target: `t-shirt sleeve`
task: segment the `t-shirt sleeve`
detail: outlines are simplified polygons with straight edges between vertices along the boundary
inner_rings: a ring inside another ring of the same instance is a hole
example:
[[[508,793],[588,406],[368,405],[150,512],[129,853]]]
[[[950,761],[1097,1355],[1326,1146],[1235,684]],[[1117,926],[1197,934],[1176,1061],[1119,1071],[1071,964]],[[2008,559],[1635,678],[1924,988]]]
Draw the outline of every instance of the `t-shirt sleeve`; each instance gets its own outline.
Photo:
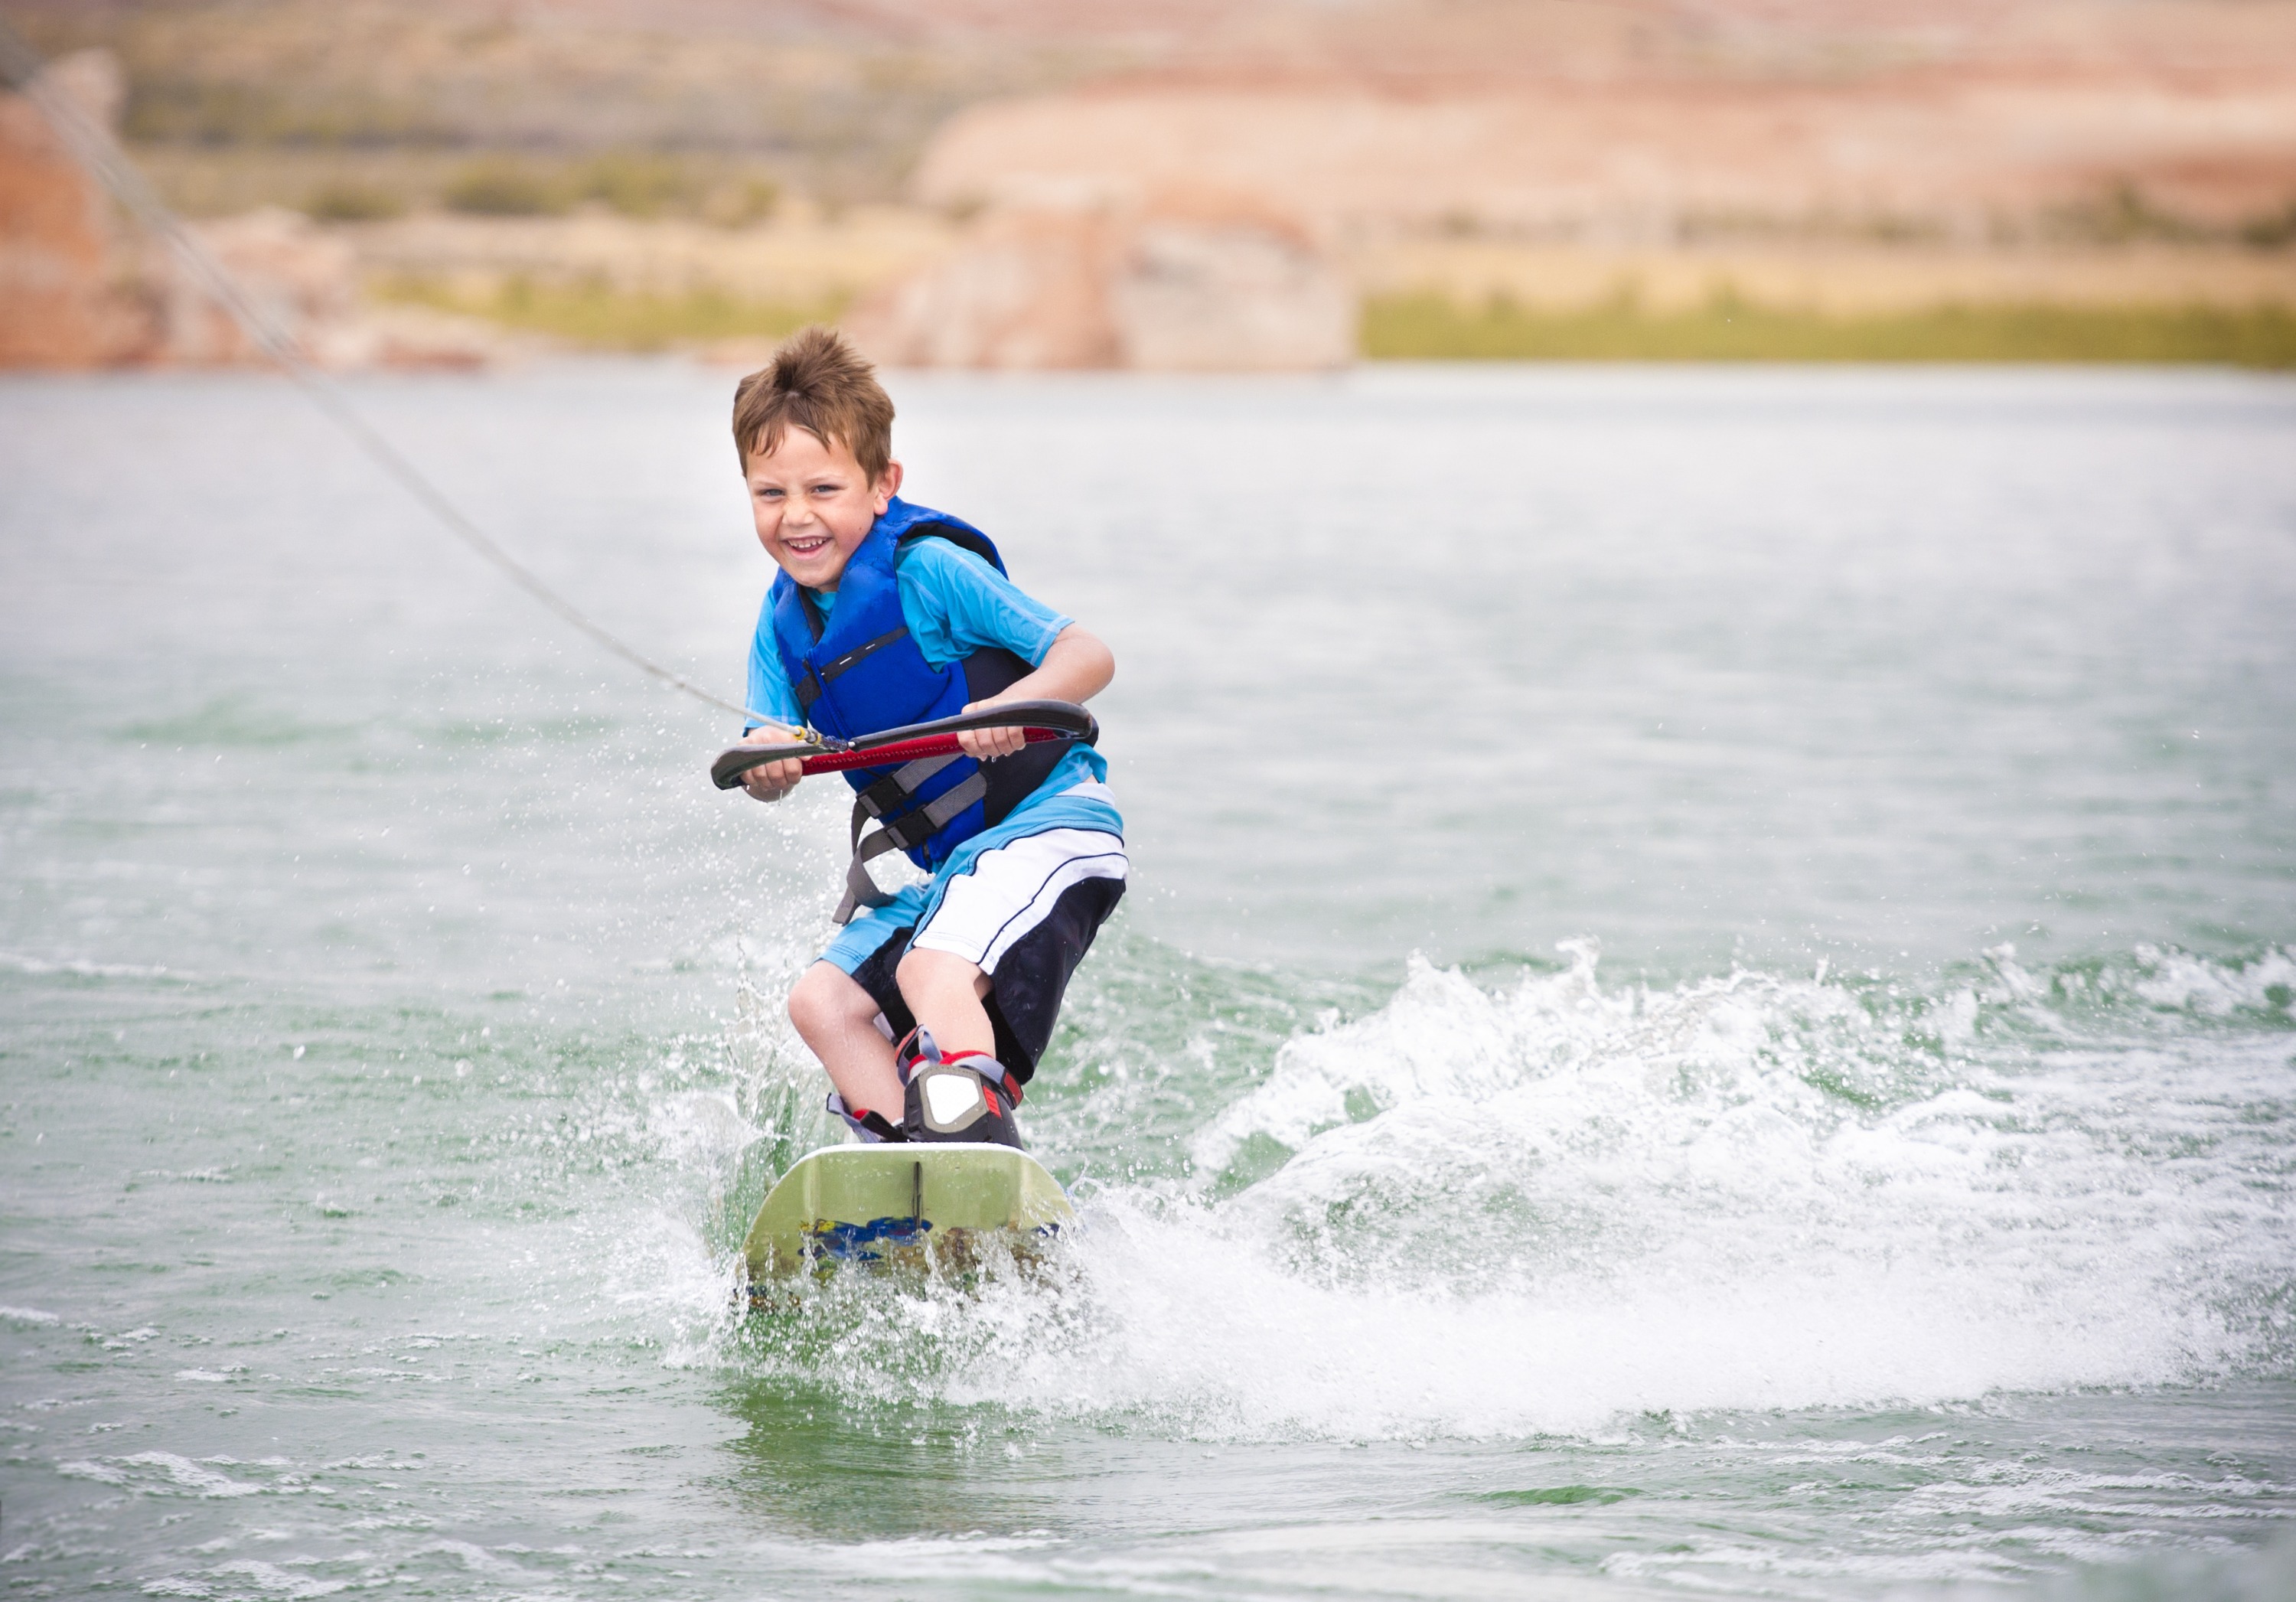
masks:
[[[783,671],[773,637],[770,597],[753,633],[748,664],[744,705],[750,711],[792,727],[802,727],[803,719]],[[749,721],[745,732],[758,726],[753,721]]]
[[[1074,620],[1027,595],[980,556],[938,538],[915,539],[900,552],[897,569],[905,613],[914,641],[930,663],[942,667],[978,650],[993,646],[1011,651],[1033,667],[1040,665],[1058,635]],[[759,711],[771,709],[751,702]]]

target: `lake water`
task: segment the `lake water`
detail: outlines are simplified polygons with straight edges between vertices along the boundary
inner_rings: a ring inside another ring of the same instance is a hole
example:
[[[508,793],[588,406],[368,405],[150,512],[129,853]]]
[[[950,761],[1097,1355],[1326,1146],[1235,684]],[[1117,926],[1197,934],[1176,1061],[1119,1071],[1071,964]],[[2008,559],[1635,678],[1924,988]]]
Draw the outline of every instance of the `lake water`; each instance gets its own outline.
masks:
[[[1130,827],[1135,889],[1082,972],[1027,1126],[1089,1221],[1044,1282],[926,1289],[840,1281],[792,1310],[736,1316],[734,1246],[775,1169],[821,1135],[818,1074],[778,1018],[776,997],[824,938],[841,858],[841,786],[767,809],[707,785],[725,722],[604,659],[444,538],[281,382],[249,375],[0,382],[0,1574],[19,1596],[599,1598],[1983,1596],[2285,1598],[2296,1591],[2296,382],[2214,374],[1395,369],[1323,381],[906,378],[895,385],[912,493],[995,532],[1020,579],[1110,639],[1120,673],[1097,708]],[[615,628],[730,694],[764,581],[724,427],[733,375],[664,362],[355,382],[357,400],[503,539]]]

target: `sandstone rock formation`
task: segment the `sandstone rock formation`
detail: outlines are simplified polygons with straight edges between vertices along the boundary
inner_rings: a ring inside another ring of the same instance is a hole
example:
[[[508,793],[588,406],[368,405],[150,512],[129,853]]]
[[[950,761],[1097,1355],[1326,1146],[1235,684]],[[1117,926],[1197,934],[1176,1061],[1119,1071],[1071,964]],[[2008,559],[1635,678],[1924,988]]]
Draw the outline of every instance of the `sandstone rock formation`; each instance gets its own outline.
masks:
[[[1332,260],[1303,230],[1264,209],[1198,197],[1141,205],[1092,201],[1013,205],[987,214],[951,252],[871,298],[846,320],[856,339],[879,359],[894,366],[1222,371],[1317,369],[1342,365],[1353,357],[1357,310],[1354,294]]]
[[[135,236],[101,187],[77,163],[37,106],[26,94],[0,94],[0,368],[67,370],[144,365],[235,366],[260,360],[260,352],[238,323],[155,243]],[[193,232],[273,322],[320,366],[472,366],[499,358],[500,337],[478,325],[410,308],[373,313],[362,308],[352,248],[293,212],[269,209],[199,226]],[[100,127],[112,125],[123,97],[119,68],[107,53],[91,50],[53,63],[47,75]]]
[[[1620,241],[1661,241],[1710,225],[1913,226],[1968,236],[2127,193],[2193,222],[2233,226],[2296,201],[2296,71],[2249,82],[1907,78],[1856,85],[1540,85],[1421,99],[1342,87],[1251,90],[1193,86],[1119,86],[986,105],[961,113],[929,148],[915,188],[929,204],[979,205],[1054,185],[1153,188],[1175,182],[1210,183],[1286,209],[1323,229],[1481,227]]]
[[[0,367],[87,368],[139,358],[152,345],[158,319],[129,253],[123,250],[106,196],[82,173],[37,108],[21,94],[0,94]],[[115,119],[124,93],[117,62],[102,52],[85,52],[53,64],[48,80],[100,124]]]
[[[353,254],[347,243],[323,235],[303,217],[275,208],[201,225],[193,232],[274,326],[295,339],[315,359],[340,366],[346,336],[358,312]],[[173,365],[236,365],[258,361],[262,354],[228,311],[179,274],[162,278],[162,339],[152,358]]]
[[[1431,229],[1654,245],[1725,234],[1945,235],[1974,242],[2049,234],[2071,213],[2194,235],[2284,228],[2296,198],[2296,5],[2285,0],[1631,0],[1594,6],[1561,0],[1365,0],[1345,6],[1237,8],[1287,26],[1261,45],[1240,35],[1148,71],[965,109],[937,134],[914,181],[917,197],[934,205],[987,204],[1049,185],[1210,185],[1278,207],[1335,237]]]
[[[1150,215],[1134,226],[1110,293],[1125,366],[1142,370],[1245,371],[1327,368],[1342,365],[1355,355],[1357,308],[1355,294],[1335,265],[1302,230],[1271,217],[1231,211],[1228,215]]]

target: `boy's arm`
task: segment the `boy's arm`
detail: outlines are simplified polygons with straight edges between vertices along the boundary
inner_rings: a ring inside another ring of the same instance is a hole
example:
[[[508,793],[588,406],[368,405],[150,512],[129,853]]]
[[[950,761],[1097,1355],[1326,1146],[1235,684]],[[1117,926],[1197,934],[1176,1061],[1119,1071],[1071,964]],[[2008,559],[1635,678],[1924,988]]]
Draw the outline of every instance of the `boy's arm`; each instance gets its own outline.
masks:
[[[940,540],[926,539],[906,550],[900,569],[905,615],[930,661],[992,646],[1011,652],[1035,665],[1031,671],[994,696],[965,705],[967,711],[1021,700],[1050,699],[1080,703],[1107,686],[1115,672],[1112,653],[1098,637],[1020,589],[978,555]],[[961,747],[977,760],[1014,754],[1026,744],[1021,729],[969,730],[958,735]]]
[[[754,714],[776,720],[786,727],[759,727],[745,731],[742,744],[772,744],[791,743],[791,730],[802,725],[802,715],[783,672],[772,641],[770,593],[753,635],[746,677],[747,704]],[[743,777],[743,788],[755,801],[777,801],[788,793],[802,776],[800,760],[791,759],[751,768]]]
[[[1063,628],[1037,668],[996,695],[965,706],[967,712],[1013,701],[1045,699],[1082,703],[1111,684],[1115,669],[1112,653],[1103,641],[1073,622]],[[1025,732],[1018,727],[964,731],[957,735],[961,747],[978,760],[1015,754],[1026,745]]]

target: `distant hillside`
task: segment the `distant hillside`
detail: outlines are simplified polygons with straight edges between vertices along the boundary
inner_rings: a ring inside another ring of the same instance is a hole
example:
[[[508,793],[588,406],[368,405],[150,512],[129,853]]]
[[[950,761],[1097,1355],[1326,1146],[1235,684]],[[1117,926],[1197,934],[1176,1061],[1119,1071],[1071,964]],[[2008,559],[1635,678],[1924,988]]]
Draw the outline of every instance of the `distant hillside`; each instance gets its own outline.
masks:
[[[48,52],[99,45],[119,54],[129,78],[123,132],[134,144],[226,162],[269,160],[269,170],[288,179],[343,163],[432,198],[455,170],[453,159],[480,152],[520,157],[545,174],[605,151],[692,158],[711,170],[734,160],[765,168],[786,184],[842,201],[895,194],[928,136],[954,110],[984,98],[1045,88],[1139,62],[1142,51],[1119,40],[920,33],[891,8],[791,4],[493,4],[424,0],[176,0],[107,4],[40,0],[10,11]]]
[[[123,135],[168,198],[248,255],[302,262],[329,305],[356,294],[435,319],[394,333],[420,361],[443,361],[455,314],[578,343],[745,350],[802,317],[838,315],[890,361],[959,365],[1323,367],[1361,352],[1414,356],[2296,361],[2296,0],[9,0],[9,13],[49,52],[100,45],[124,67]],[[96,263],[88,306],[111,307],[122,271]],[[89,312],[86,351],[119,344]],[[67,228],[54,251],[97,250]]]
[[[921,165],[914,193],[931,204],[1024,203],[1095,193],[1127,203],[1182,190],[1239,194],[1329,230],[1432,230],[1644,242],[1784,234],[1993,242],[2216,238],[2276,245],[2296,229],[2296,6],[2284,0],[2170,0],[1792,4],[1433,4],[1397,0],[1316,13],[1267,7],[1261,26],[1086,85],[968,108],[939,133]]]
[[[2226,223],[2296,200],[2296,3],[2284,0],[20,0],[11,9],[47,48],[108,45],[127,65],[127,136],[142,145],[217,156],[410,158],[416,187],[438,192],[472,152],[509,152],[550,171],[607,151],[683,157],[712,172],[745,162],[834,201],[898,195],[935,135],[967,107],[1033,97],[1040,109],[1004,125],[982,112],[923,175],[926,194],[954,202],[1013,175],[1072,176],[1106,160],[1130,168],[1203,161],[1208,141],[1234,162],[1300,163],[1302,185],[1332,191],[1330,203],[1438,218],[1536,219],[1556,208],[1529,193],[1566,182],[1618,196],[1631,209],[1820,210],[1867,193],[1876,212],[1963,193],[1975,209],[2134,193],[2166,210]],[[1233,110],[1266,96],[1268,118]]]

